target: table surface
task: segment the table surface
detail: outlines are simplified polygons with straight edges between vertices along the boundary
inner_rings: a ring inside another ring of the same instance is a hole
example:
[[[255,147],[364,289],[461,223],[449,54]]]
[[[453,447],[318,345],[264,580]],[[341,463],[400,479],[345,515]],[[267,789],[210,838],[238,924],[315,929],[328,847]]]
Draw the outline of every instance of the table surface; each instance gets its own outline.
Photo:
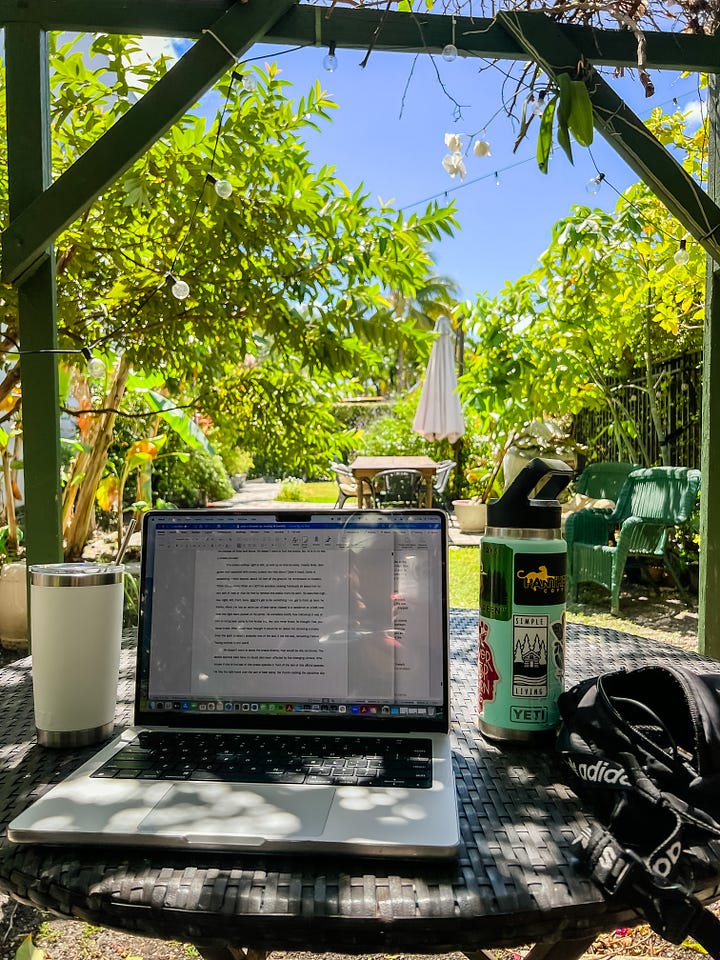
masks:
[[[400,469],[417,470],[431,475],[436,472],[438,464],[427,456],[358,456],[349,466],[354,475],[369,477],[378,472],[389,469]]]
[[[475,726],[477,615],[455,610],[451,617],[452,735],[462,839],[459,857],[446,862],[214,853],[145,851],[127,848],[65,848],[0,842],[0,888],[16,898],[55,913],[147,935],[207,945],[230,943],[256,949],[368,952],[440,952],[563,940],[580,941],[616,927],[640,922],[636,914],[618,904],[611,907],[575,863],[570,844],[588,819],[552,749],[494,745],[480,737]],[[61,751],[38,748],[34,735],[29,657],[0,669],[0,696],[2,704],[0,803],[3,827],[24,807],[92,754],[94,748]],[[680,664],[707,671],[717,670],[717,663],[663,644],[613,631],[572,624],[568,626],[566,686],[599,672],[649,663]],[[123,653],[117,720],[120,728],[131,720],[133,655],[128,648]],[[720,896],[720,888],[704,890],[706,897]]]

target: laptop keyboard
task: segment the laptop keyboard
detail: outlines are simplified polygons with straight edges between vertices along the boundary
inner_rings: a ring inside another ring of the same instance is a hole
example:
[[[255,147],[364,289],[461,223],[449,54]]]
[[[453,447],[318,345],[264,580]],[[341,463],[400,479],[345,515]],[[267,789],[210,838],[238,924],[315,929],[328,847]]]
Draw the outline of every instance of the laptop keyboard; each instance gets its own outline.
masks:
[[[115,754],[91,776],[100,778],[293,784],[352,785],[383,787],[430,788],[432,782],[431,743],[430,739],[274,735],[264,734],[187,733],[175,732],[171,735],[161,731],[142,731],[138,737]]]

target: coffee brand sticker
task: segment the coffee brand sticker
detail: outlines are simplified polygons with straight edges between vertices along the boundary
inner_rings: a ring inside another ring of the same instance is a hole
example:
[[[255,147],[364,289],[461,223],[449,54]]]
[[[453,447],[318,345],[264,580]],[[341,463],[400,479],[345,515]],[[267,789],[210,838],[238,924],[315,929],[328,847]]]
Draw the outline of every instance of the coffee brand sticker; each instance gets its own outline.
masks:
[[[514,573],[514,604],[520,606],[551,606],[565,603],[567,586],[566,568],[567,560],[566,553],[545,554],[519,553],[515,554]]]

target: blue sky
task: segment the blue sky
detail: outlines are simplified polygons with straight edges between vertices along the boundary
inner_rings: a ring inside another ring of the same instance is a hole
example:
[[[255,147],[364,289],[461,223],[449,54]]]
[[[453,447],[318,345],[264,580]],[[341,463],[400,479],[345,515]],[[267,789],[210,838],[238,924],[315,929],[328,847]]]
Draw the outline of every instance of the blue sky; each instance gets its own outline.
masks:
[[[537,120],[515,154],[516,124],[504,113],[503,104],[514,94],[515,82],[506,75],[519,65],[460,56],[452,62],[423,55],[373,52],[365,69],[360,66],[364,51],[337,49],[337,69],[330,73],[323,67],[327,47],[286,48],[259,43],[248,52],[243,62],[276,62],[283,78],[293,85],[290,96],[302,97],[317,80],[338,106],[320,134],[307,130],[307,141],[314,163],[335,165],[338,175],[352,190],[362,182],[373,199],[379,197],[408,212],[421,211],[429,198],[455,200],[459,230],[432,248],[438,273],[457,281],[461,297],[472,298],[478,293],[496,294],[506,282],[531,271],[549,242],[553,224],[568,214],[575,203],[613,211],[620,193],[639,178],[597,132],[591,149],[574,146],[574,166],[559,148],[552,155],[548,174],[540,173],[535,158]],[[643,120],[658,106],[668,113],[678,108],[698,117],[701,98],[697,77],[651,70],[657,93],[648,100],[634,70],[615,80],[608,69],[602,75]],[[492,149],[489,157],[466,156],[466,180],[451,179],[442,166],[446,133],[461,134],[469,147],[482,133]],[[589,197],[585,185],[600,172],[606,176],[598,195]],[[164,42],[150,40],[147,48],[157,54]]]
[[[438,272],[459,282],[462,296],[472,297],[479,292],[496,293],[506,281],[532,270],[549,241],[552,225],[570,211],[572,204],[587,204],[613,210],[619,192],[639,179],[598,134],[590,151],[576,146],[574,167],[559,149],[553,154],[548,175],[540,173],[535,162],[536,121],[531,128],[530,136],[513,155],[516,129],[500,108],[515,87],[504,75],[512,64],[460,57],[452,62],[405,54],[373,53],[366,68],[359,67],[362,51],[337,50],[338,68],[331,74],[324,69],[325,48],[305,48],[273,57],[280,47],[257,45],[246,57],[275,60],[299,97],[317,79],[339,106],[322,134],[307,137],[315,162],[334,164],[341,179],[353,188],[363,181],[372,197],[381,197],[408,211],[423,209],[422,200],[446,194],[456,202],[461,231],[434,248]],[[653,71],[657,95],[647,100],[634,72],[619,80],[605,76],[642,119],[657,105],[670,113],[674,97],[682,110],[698,104],[698,79]],[[491,148],[491,157],[466,156],[467,177],[461,186],[459,178],[451,179],[442,167],[445,133],[476,135],[483,129]],[[596,173],[596,168],[606,174],[606,180],[596,197],[590,197],[584,187]],[[459,120],[455,101],[463,106]]]

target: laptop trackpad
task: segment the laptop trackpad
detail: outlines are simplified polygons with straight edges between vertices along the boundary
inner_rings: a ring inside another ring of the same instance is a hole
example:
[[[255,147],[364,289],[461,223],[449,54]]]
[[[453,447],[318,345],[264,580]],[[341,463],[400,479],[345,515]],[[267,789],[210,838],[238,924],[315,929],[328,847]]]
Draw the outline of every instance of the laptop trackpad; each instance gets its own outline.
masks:
[[[190,843],[215,838],[242,837],[246,842],[256,838],[259,845],[265,839],[306,836],[319,836],[323,831],[335,791],[335,787],[296,785],[291,786],[210,782],[175,783],[143,820],[138,829],[139,834],[182,836]]]

